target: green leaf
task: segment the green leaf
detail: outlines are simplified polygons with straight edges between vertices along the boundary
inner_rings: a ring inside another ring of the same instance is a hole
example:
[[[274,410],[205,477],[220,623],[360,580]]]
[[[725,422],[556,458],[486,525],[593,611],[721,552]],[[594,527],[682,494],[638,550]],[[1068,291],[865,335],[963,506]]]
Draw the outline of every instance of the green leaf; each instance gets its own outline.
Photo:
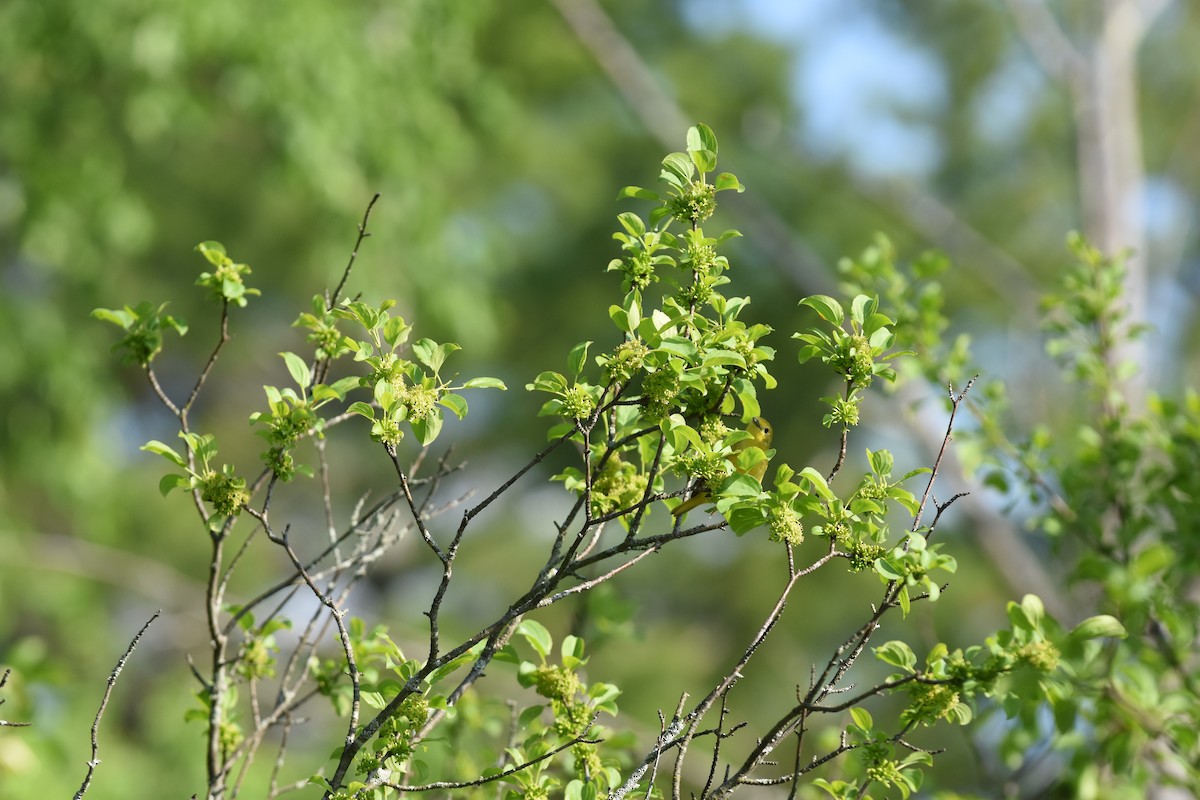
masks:
[[[681,337],[673,336],[664,338],[656,350],[679,356],[690,362],[695,360],[698,354],[697,346],[688,339]]]
[[[352,375],[339,379],[329,386],[337,395],[339,399],[343,399],[348,392],[354,389],[358,388],[362,385],[361,378]]]
[[[553,647],[553,639],[549,631],[540,623],[531,619],[524,619],[518,626],[516,632],[525,638],[534,649],[544,658],[549,655]]]
[[[636,186],[624,186],[617,195],[618,200],[630,197],[655,201],[660,200],[660,196],[656,192]]]
[[[917,662],[916,656],[908,644],[899,640],[892,640],[874,649],[875,657],[881,661],[908,671],[913,671]]]
[[[799,477],[808,481],[819,496],[823,499],[830,501],[836,500],[836,496],[829,487],[824,477],[812,467],[806,467],[799,473]]]
[[[131,326],[134,320],[133,314],[126,309],[119,310],[100,308],[92,309],[91,316],[96,319],[110,322],[126,330]]]
[[[1044,613],[1044,607],[1035,595],[1026,595],[1020,604],[1013,602],[1008,603],[1006,609],[1009,620],[1013,627],[1033,632],[1039,630],[1041,618]]]
[[[290,352],[279,353],[283,358],[292,377],[298,386],[304,389],[308,387],[311,382],[312,377],[308,364],[297,355]]]
[[[463,419],[467,415],[468,409],[467,401],[462,396],[447,392],[441,395],[438,400],[439,404],[451,410],[459,419]]]
[[[151,440],[139,449],[158,454],[162,456],[178,466],[184,468],[188,467],[185,459],[171,447],[157,440]]]
[[[671,153],[661,161],[666,170],[677,177],[682,184],[686,184],[690,182],[695,172],[695,169],[690,157],[682,153]]]
[[[361,401],[357,401],[349,406],[348,411],[352,413],[358,414],[370,420],[374,420],[375,419],[373,407],[367,403]]]
[[[898,581],[903,580],[906,574],[902,567],[887,559],[881,558],[877,558],[873,565],[876,572],[889,581]]]
[[[442,428],[444,419],[440,409],[435,408],[431,412],[421,419],[413,419],[409,421],[414,434],[423,446],[430,444],[438,437]]]
[[[645,235],[646,231],[646,227],[643,221],[638,215],[631,212],[624,212],[618,215],[618,221],[630,236],[639,239]],[[615,237],[620,235],[614,235]]]
[[[800,305],[807,306],[814,309],[822,318],[836,326],[840,326],[844,318],[844,310],[835,298],[825,295],[812,295],[801,300]]]
[[[584,653],[585,645],[583,640],[576,636],[572,635],[568,635],[563,640],[560,646],[560,652],[565,666],[569,668],[585,663]],[[567,664],[567,659],[573,659],[575,664]]]
[[[406,340],[412,329],[400,316],[394,316],[389,318],[385,324],[383,334],[385,340],[393,350],[400,344]]]
[[[757,498],[763,491],[760,482],[752,476],[747,474],[736,473],[725,478],[719,486],[718,493],[726,496],[748,498]]]
[[[716,191],[735,190],[739,193],[745,192],[745,187],[734,174],[726,172],[719,174],[715,180],[714,185]]]
[[[440,344],[428,338],[423,338],[412,345],[412,351],[417,360],[429,368],[435,375],[439,373],[441,368],[449,354],[461,349],[459,345],[449,342]]]
[[[716,136],[710,127],[703,123],[699,123],[689,129],[687,139],[689,150],[700,149],[710,150],[714,155],[718,152],[718,145]]]
[[[1165,569],[1177,559],[1173,548],[1167,544],[1161,542],[1144,550],[1135,557],[1130,567],[1132,573],[1139,578],[1147,578]]]
[[[689,150],[690,157],[697,170],[701,173],[707,173],[713,171],[716,167],[717,160],[716,154],[711,151],[703,149]]]
[[[1110,615],[1097,615],[1084,620],[1070,632],[1069,637],[1075,639],[1085,640],[1104,637],[1123,638],[1127,637],[1127,631],[1117,619]]]
[[[746,365],[745,358],[739,353],[735,351],[719,349],[704,350],[702,364],[706,366],[725,366],[727,365],[745,367]]]
[[[873,299],[865,295],[860,294],[854,297],[851,304],[851,319],[861,327],[864,325],[867,316],[870,312]]]
[[[587,695],[597,704],[607,703],[612,700],[621,695],[622,691],[618,686],[608,683],[598,682],[590,685],[587,689]]]
[[[875,350],[881,351],[886,350],[891,346],[895,338],[895,334],[888,328],[884,327],[878,329],[871,334],[868,340],[868,344]]]
[[[568,387],[565,377],[559,373],[552,371],[546,371],[539,374],[532,383],[526,385],[527,390],[543,391],[558,394],[565,393]]]
[[[767,518],[765,512],[754,504],[743,503],[735,506],[723,512],[731,529],[736,535],[741,536],[767,523]]]
[[[866,709],[859,707],[852,707],[849,712],[853,721],[856,726],[865,732],[871,731],[873,727],[873,720],[872,716]]]
[[[608,313],[610,318],[619,330],[626,333],[632,333],[636,326],[632,326],[627,311],[620,306],[614,304],[609,307]]]
[[[518,729],[524,730],[529,728],[531,724],[540,717],[545,708],[545,705],[535,705],[524,710],[520,715],[518,719]]]
[[[890,451],[884,450],[873,451],[867,450],[868,459],[874,474],[885,477],[891,474],[894,464],[894,459]]]
[[[586,362],[587,353],[592,341],[585,341],[574,346],[569,353],[568,360],[569,372],[577,381],[581,375],[583,368]]]
[[[225,248],[220,242],[214,241],[206,241],[197,245],[194,249],[199,252],[214,266],[221,266],[228,261],[228,257]]]
[[[476,377],[465,382],[462,388],[494,388],[502,390],[506,390],[506,385],[500,379],[492,377]]]
[[[185,489],[189,488],[191,484],[190,479],[185,476],[174,473],[168,473],[161,478],[159,484],[159,491],[164,497],[175,489]]]

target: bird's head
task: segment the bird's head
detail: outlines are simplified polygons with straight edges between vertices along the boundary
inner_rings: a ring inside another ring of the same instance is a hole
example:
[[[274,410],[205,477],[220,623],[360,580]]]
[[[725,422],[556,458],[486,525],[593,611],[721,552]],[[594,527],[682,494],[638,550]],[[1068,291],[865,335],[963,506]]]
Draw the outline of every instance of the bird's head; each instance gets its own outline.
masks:
[[[769,447],[773,437],[773,428],[768,421],[761,417],[756,416],[751,419],[746,431],[751,433],[755,439],[761,442],[763,447]]]

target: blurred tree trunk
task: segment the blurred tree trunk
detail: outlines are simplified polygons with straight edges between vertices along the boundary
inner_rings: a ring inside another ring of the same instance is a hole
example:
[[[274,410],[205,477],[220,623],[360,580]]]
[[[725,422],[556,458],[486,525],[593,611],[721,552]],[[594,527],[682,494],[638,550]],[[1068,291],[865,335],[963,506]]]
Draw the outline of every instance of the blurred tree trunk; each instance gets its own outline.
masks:
[[[1072,98],[1075,116],[1080,199],[1084,232],[1104,253],[1113,254],[1129,251],[1124,291],[1131,325],[1147,322],[1148,271],[1143,200],[1144,175],[1137,81],[1137,55],[1149,29],[1171,0],[1106,0],[1087,7],[1094,18],[1073,40],[1043,0],[1009,0],[1019,30],[1045,71],[1066,86]],[[1146,348],[1143,342],[1125,342],[1115,356],[1138,365],[1141,370],[1126,384],[1126,400],[1134,410],[1143,404],[1148,382]]]

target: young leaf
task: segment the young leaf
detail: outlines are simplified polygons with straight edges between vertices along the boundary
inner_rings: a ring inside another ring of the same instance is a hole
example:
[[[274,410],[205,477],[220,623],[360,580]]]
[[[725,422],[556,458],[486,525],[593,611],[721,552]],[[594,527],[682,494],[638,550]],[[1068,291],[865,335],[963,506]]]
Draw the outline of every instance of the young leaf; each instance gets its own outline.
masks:
[[[410,419],[410,425],[414,433],[423,446],[430,444],[436,440],[443,426],[444,418],[440,409],[434,408],[424,417],[420,419]]]
[[[864,324],[872,302],[872,298],[860,294],[853,298],[851,306],[851,317],[861,328]]]
[[[349,406],[348,411],[352,413],[358,414],[370,420],[374,420],[374,408],[366,402],[358,401]]]
[[[228,259],[225,248],[220,242],[214,241],[207,241],[199,244],[195,247],[196,251],[201,253],[212,265],[218,267],[225,263]]]
[[[158,454],[180,467],[187,468],[187,462],[182,456],[169,446],[157,440],[151,440],[139,449]]]
[[[191,481],[185,476],[174,473],[168,473],[161,478],[159,484],[159,491],[164,497],[175,489],[185,489],[190,487]]]
[[[868,732],[872,730],[873,726],[873,720],[872,716],[866,709],[859,707],[852,707],[849,711],[854,724],[864,732]]]
[[[618,200],[630,197],[654,201],[658,201],[660,197],[658,194],[650,190],[635,186],[626,186],[621,189],[617,197]]]
[[[466,415],[468,411],[468,405],[466,400],[462,396],[447,392],[439,397],[438,402],[443,406],[450,409],[459,419],[463,419]]]
[[[718,145],[717,138],[711,128],[703,123],[696,123],[698,124],[689,129],[687,139],[689,149],[703,149],[711,151],[715,155],[718,151]]]
[[[568,357],[568,365],[570,373],[577,381],[581,375],[586,360],[588,349],[593,342],[589,340],[575,345],[571,350]]]
[[[714,183],[715,190],[719,192],[727,190],[735,190],[739,193],[745,192],[745,187],[737,178],[734,174],[726,172],[718,175]]]
[[[461,349],[459,345],[450,342],[439,344],[428,338],[423,338],[412,345],[412,350],[417,360],[428,367],[434,374],[438,374],[447,356],[451,353]]]
[[[812,295],[801,300],[800,304],[814,309],[822,318],[836,326],[840,326],[844,318],[844,310],[835,298],[825,295]]]
[[[525,638],[534,649],[544,658],[548,656],[553,647],[553,639],[549,631],[540,623],[531,619],[524,619],[518,626],[516,632]]]
[[[506,390],[506,386],[500,379],[492,377],[478,377],[470,379],[464,383],[463,388],[494,388],[502,390]]]
[[[836,496],[829,487],[824,477],[812,467],[806,467],[799,473],[799,477],[807,480],[822,499],[831,501],[836,500]]]
[[[690,150],[689,154],[693,163],[699,172],[704,173],[709,173],[715,169],[717,161],[715,153],[711,151],[703,149]]]
[[[873,649],[877,659],[886,663],[903,669],[907,671],[913,671],[916,663],[916,655],[904,641],[893,640]]]
[[[662,162],[667,172],[675,176],[680,182],[680,188],[691,181],[695,172],[695,168],[690,158],[686,155],[682,153],[672,153],[665,157]]]
[[[405,341],[412,329],[400,316],[394,316],[389,318],[385,324],[383,333],[385,341],[394,350],[397,346]]]
[[[303,389],[307,388],[311,382],[311,372],[307,363],[294,353],[288,352],[279,353],[284,359],[290,374],[297,385]]]
[[[1106,637],[1123,638],[1127,637],[1127,632],[1123,625],[1114,617],[1110,615],[1097,615],[1084,620],[1070,632],[1069,637],[1075,639],[1090,639]]]

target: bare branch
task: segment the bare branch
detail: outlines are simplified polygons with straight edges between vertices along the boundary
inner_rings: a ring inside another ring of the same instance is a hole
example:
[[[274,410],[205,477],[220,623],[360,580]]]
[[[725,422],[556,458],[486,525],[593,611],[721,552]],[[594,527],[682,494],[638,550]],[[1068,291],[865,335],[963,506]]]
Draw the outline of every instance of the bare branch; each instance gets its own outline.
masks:
[[[27,727],[31,726],[31,723],[25,722],[13,722],[0,719],[0,727]],[[5,669],[3,675],[0,675],[0,689],[3,689],[12,671],[11,669]],[[4,699],[0,699],[0,706],[6,701]]]
[[[594,723],[594,717],[593,722],[588,724],[583,732],[569,741],[553,749],[542,755],[515,766],[510,767],[499,773],[490,776],[469,781],[454,782],[446,781],[417,785],[403,785],[382,781],[379,785],[385,786],[405,792],[419,792],[443,789],[459,789],[480,786],[500,780],[550,758],[570,748],[580,744],[597,744],[602,743],[602,739],[592,739],[584,738]]]
[[[1085,58],[1071,41],[1049,8],[1043,0],[1006,0],[1020,33],[1043,68],[1051,76],[1068,84],[1075,90],[1082,91],[1087,78],[1087,67]]]
[[[367,232],[367,226],[372,209],[380,197],[380,193],[376,192],[372,197],[365,210],[361,221],[358,226],[358,235],[347,264],[336,287],[331,294],[326,297],[326,308],[332,308],[337,303],[341,292],[348,280],[356,260],[360,246],[371,234]]]
[[[98,756],[98,730],[115,684],[131,654],[150,625],[163,613],[159,610],[154,613],[134,636],[111,672],[96,715],[91,728],[91,757],[87,763],[87,771],[80,788],[74,796],[75,800],[81,799],[88,789],[95,769],[101,762]]]

